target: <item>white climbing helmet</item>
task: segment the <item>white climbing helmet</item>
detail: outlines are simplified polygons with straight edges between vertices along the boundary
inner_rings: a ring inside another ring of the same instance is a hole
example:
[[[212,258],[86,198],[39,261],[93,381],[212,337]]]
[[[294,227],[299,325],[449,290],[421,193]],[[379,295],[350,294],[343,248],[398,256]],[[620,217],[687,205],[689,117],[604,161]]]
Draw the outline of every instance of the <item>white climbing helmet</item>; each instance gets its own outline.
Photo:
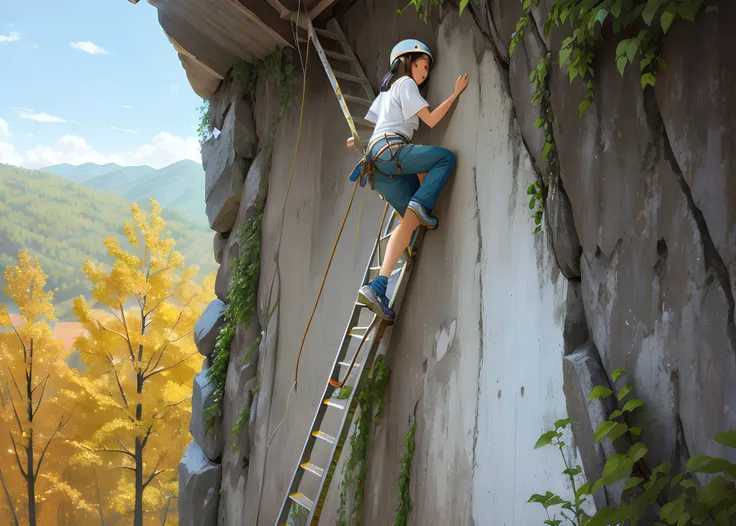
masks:
[[[390,65],[400,56],[411,53],[423,53],[429,56],[430,64],[434,58],[428,46],[418,40],[412,39],[405,39],[395,45],[391,52],[390,59]]]

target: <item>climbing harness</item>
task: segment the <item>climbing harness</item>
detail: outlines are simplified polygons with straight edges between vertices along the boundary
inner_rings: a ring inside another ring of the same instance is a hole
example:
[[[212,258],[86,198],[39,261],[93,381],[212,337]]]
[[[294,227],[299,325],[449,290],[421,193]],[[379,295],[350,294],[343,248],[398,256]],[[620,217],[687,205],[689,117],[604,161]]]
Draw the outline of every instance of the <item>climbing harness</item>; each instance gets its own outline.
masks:
[[[382,173],[390,178],[394,178],[394,174],[386,174],[375,167],[376,158],[383,162],[394,162],[397,166],[398,174],[402,174],[401,165],[397,158],[398,154],[406,145],[410,144],[410,140],[405,136],[398,132],[386,133],[371,140],[362,158],[355,166],[351,172],[349,180],[354,182],[359,179],[361,188],[369,182],[371,190],[375,190],[374,181],[374,175],[376,171]],[[370,153],[375,145],[384,139],[387,143],[371,158]],[[390,159],[387,160],[381,159],[381,155],[387,151],[391,153]]]

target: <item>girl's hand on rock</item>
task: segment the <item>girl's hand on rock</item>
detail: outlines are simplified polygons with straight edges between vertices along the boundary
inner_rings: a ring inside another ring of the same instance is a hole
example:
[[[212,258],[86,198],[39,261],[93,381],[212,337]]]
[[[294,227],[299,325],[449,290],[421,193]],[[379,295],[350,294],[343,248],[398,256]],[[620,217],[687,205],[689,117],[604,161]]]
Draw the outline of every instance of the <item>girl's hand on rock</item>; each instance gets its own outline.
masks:
[[[348,138],[346,142],[347,148],[353,148],[355,144],[354,137],[350,136],[352,137]]]
[[[459,77],[456,81],[455,86],[455,94],[459,96],[462,92],[467,86],[469,82],[468,76],[469,75],[465,74]]]

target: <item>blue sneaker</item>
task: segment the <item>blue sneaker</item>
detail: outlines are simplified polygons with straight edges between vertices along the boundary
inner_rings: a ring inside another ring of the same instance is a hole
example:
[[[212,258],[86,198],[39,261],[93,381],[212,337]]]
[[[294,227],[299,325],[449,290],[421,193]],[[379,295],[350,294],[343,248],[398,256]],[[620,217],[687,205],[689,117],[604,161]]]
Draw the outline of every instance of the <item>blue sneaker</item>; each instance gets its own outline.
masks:
[[[420,224],[428,229],[433,230],[437,228],[439,223],[438,219],[430,214],[429,210],[423,205],[417,201],[411,200],[408,205],[407,208],[411,210],[416,214],[419,219]]]
[[[381,319],[393,322],[395,319],[395,313],[389,306],[389,301],[385,295],[376,292],[368,283],[360,288],[359,293],[359,302],[365,305]]]

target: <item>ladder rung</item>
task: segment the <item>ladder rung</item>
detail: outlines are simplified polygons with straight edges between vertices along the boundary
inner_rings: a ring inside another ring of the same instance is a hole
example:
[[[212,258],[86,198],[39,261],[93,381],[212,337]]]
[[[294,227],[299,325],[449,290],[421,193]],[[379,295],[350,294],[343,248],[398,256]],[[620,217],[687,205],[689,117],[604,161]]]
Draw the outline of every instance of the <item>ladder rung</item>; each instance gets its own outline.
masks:
[[[360,77],[346,73],[338,71],[333,71],[335,77],[339,79],[345,80],[366,85],[371,85],[366,78]]]
[[[300,492],[296,492],[289,495],[289,498],[297,504],[311,512],[313,505],[313,501]]]
[[[356,59],[353,57],[341,53],[333,52],[335,51],[324,50],[325,55],[330,58],[337,60],[348,62],[354,62]]]
[[[375,127],[375,123],[373,123],[363,118],[359,117],[353,117],[354,122],[359,125],[361,125],[365,127],[373,128]]]
[[[342,367],[350,367],[352,363],[348,362],[339,362],[338,365]],[[355,363],[353,367],[354,367],[354,370],[360,369],[359,368],[361,364],[359,363]]]
[[[314,28],[314,31],[320,36],[321,36],[334,40],[339,41],[341,40],[341,36],[337,33],[336,33],[326,30],[318,28]]]
[[[343,93],[343,98],[348,102],[350,102],[363,105],[370,108],[372,104],[370,100],[350,95],[344,94]]]
[[[300,465],[300,467],[306,471],[308,471],[318,476],[318,477],[322,477],[324,473],[324,469],[321,468],[315,465],[310,462],[305,462]]]
[[[348,336],[353,337],[359,338],[363,338],[365,334],[368,329],[368,327],[355,327],[349,332]]]
[[[312,432],[313,436],[329,443],[330,444],[334,444],[336,440],[335,437],[332,436],[322,431],[317,431]]]
[[[324,404],[337,409],[344,410],[346,405],[345,400],[335,399],[330,398],[324,400]]]

